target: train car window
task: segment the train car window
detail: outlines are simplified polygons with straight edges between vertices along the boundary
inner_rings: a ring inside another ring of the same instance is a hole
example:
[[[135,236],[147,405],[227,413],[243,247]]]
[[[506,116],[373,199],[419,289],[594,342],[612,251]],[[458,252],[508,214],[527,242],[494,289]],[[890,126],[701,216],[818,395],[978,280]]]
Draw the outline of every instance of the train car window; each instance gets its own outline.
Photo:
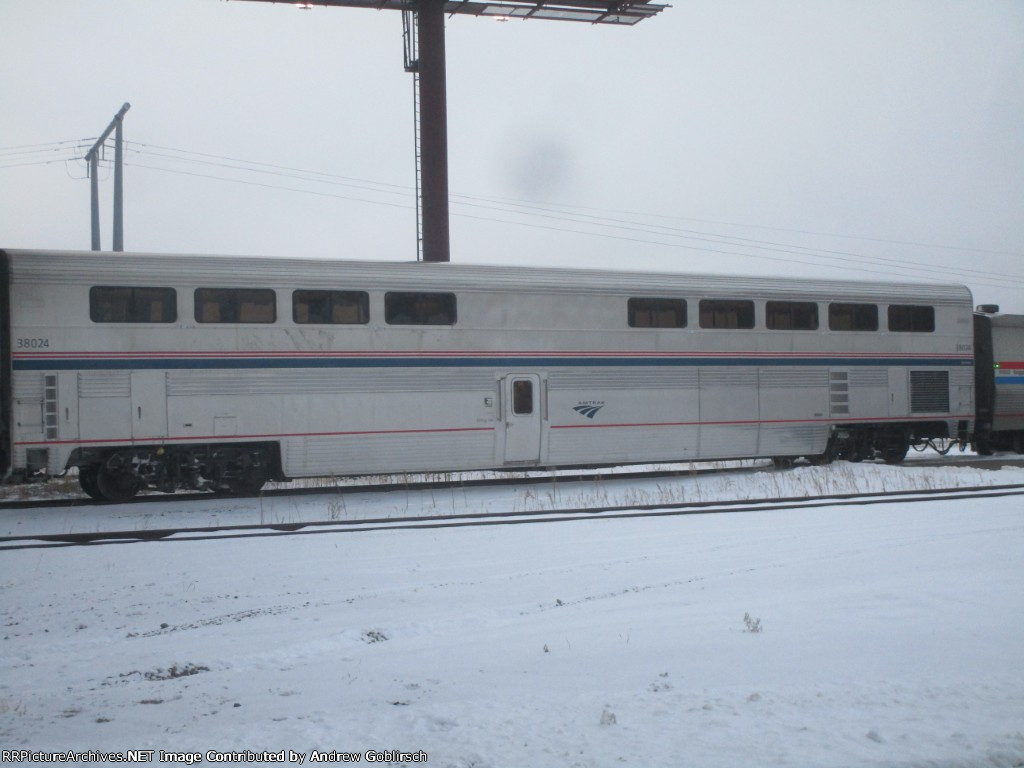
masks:
[[[171,288],[112,286],[95,286],[90,289],[90,319],[95,322],[134,323],[172,323],[177,321],[177,311],[176,290]]]
[[[402,325],[455,325],[457,318],[457,310],[455,293],[400,292],[387,292],[385,296],[385,320],[387,324]]]
[[[753,301],[741,300],[701,300],[699,306],[700,320],[700,328],[751,329],[755,324],[755,314]]]
[[[888,309],[888,331],[909,332],[935,332],[935,319],[934,308],[930,306],[902,305],[890,305]]]
[[[531,381],[527,379],[513,380],[512,392],[513,396],[513,406],[512,410],[515,415],[528,415],[533,413],[533,385]]]
[[[367,292],[357,291],[297,290],[292,293],[293,321],[298,324],[367,324],[369,320],[369,298]]]
[[[766,306],[766,328],[773,330],[817,330],[819,326],[818,307],[815,302],[795,302],[767,301]]]
[[[630,327],[643,328],[685,328],[687,324],[687,302],[683,299],[636,297],[628,299],[628,323]]]
[[[195,290],[195,321],[202,323],[274,323],[276,319],[276,303],[274,290],[268,289],[220,288],[200,288]]]
[[[829,329],[833,331],[878,331],[878,307],[873,304],[845,303],[834,303],[829,305]]]

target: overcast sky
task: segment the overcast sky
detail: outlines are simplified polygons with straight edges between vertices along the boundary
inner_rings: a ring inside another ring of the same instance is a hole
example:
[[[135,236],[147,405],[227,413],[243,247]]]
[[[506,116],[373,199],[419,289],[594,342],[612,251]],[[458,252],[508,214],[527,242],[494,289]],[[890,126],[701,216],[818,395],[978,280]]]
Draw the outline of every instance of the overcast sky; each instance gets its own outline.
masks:
[[[968,283],[976,300],[1024,314],[1024,3],[1019,0],[677,0],[670,9],[633,27],[455,17],[447,20],[447,42],[452,261],[845,277],[854,279],[921,278]],[[407,260],[415,258],[412,78],[402,67],[402,23],[397,12],[216,0],[0,0],[0,46],[6,62],[0,84],[0,246],[88,249],[89,187],[81,157],[125,101],[132,104],[126,118],[125,248],[140,251],[230,253]],[[112,162],[100,168],[102,247],[111,248]]]

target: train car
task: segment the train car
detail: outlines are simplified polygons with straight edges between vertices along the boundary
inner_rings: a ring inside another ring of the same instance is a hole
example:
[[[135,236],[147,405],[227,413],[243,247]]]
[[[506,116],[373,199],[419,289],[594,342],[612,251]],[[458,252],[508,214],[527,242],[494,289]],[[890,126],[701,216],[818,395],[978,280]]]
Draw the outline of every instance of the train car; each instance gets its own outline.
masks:
[[[976,373],[976,393],[977,409],[975,447],[979,453],[990,454],[997,450],[1011,450],[1024,454],[1024,316],[996,314],[999,307],[981,306],[975,319]]]
[[[251,493],[270,479],[415,471],[571,466],[750,457],[901,460],[909,445],[933,438],[968,439],[974,422],[972,300],[964,286],[437,264],[7,250],[0,252],[2,312],[0,460],[9,479],[78,469],[81,486],[91,496],[120,502],[146,489],[201,488]]]

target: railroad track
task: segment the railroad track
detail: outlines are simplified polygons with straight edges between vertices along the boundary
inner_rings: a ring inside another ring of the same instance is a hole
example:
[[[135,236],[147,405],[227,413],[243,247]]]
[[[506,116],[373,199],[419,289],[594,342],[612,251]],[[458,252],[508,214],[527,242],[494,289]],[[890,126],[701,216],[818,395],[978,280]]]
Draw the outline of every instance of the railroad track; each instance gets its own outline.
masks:
[[[319,486],[275,488],[264,489],[257,495],[268,498],[316,495],[328,493],[384,493],[396,491],[445,490],[453,488],[478,488],[559,483],[592,482],[604,479],[643,480],[678,477],[690,477],[728,472],[747,473],[772,469],[772,464],[766,460],[753,460],[750,466],[679,468],[621,472],[612,467],[605,471],[597,470],[568,474],[564,473],[537,471],[525,476],[515,472],[487,478],[474,477],[480,473],[442,473],[435,479]],[[97,506],[109,506],[110,502],[82,497],[73,498],[17,499],[0,501],[0,512],[7,509],[43,509],[58,506],[88,507]],[[157,493],[139,495],[125,504],[207,501],[218,496],[209,492],[167,494]],[[252,498],[252,496],[232,496],[225,494],[221,498]]]
[[[616,467],[569,474],[537,470],[526,476],[512,471],[506,476],[479,478],[476,473],[447,473],[435,479],[381,483],[275,488],[265,489],[258,495],[267,498],[343,493],[347,494],[402,491],[445,490],[456,488],[479,488],[524,485],[568,484],[604,480],[646,480],[734,473],[750,473],[775,469],[770,460],[743,460],[744,466],[715,466],[718,462],[708,462],[708,466],[694,467],[692,463],[659,470],[617,471]],[[1004,466],[1024,466],[1024,458],[1013,455],[988,457],[964,456],[937,456],[933,459],[906,462],[906,466],[993,468]],[[56,507],[79,507],[110,506],[109,502],[91,499],[84,496],[67,498],[0,499],[0,515],[4,510],[45,509]],[[209,500],[217,496],[208,492],[167,494],[157,493],[139,495],[126,504],[162,504]],[[223,498],[248,498],[244,496],[222,495]]]
[[[1024,496],[1024,483],[951,489],[842,494],[774,499],[740,500],[555,509],[541,512],[508,512],[380,518],[345,521],[320,521],[191,527],[175,527],[159,529],[39,534],[0,537],[0,551],[117,544],[172,543],[278,536],[349,534],[388,530],[431,529],[503,525],[529,524],[634,518],[773,511],[791,509],[893,503],[914,503],[1014,496]]]

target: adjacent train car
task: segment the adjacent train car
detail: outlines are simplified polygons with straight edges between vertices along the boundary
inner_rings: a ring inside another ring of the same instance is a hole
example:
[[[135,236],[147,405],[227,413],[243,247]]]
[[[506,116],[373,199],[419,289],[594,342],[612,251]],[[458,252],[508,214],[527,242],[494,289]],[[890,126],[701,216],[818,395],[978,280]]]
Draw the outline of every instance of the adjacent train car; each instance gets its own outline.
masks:
[[[100,499],[125,500],[143,488],[255,491],[267,480],[329,475],[491,468],[572,466],[750,457],[901,460],[909,445],[933,438],[969,439],[974,419],[972,299],[964,286],[434,264],[8,250],[0,252],[2,311],[0,460],[8,478],[77,468],[83,491]]]
[[[975,324],[977,412],[975,443],[979,453],[989,454],[996,450],[1011,450],[1024,454],[1024,316],[1000,315],[983,312],[976,315]],[[997,311],[998,307],[982,307],[978,309]]]

